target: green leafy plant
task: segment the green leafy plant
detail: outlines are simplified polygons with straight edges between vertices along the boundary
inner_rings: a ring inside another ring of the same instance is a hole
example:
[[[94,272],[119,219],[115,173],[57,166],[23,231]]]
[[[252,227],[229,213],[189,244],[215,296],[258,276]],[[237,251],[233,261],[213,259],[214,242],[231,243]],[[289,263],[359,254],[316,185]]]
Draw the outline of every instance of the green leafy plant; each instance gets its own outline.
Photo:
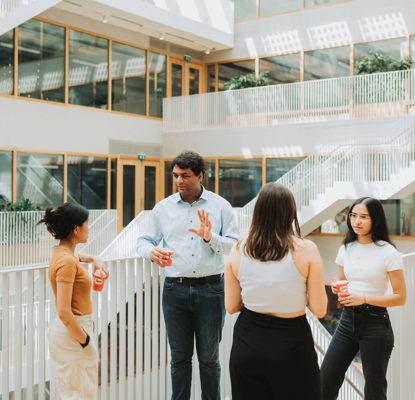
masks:
[[[225,82],[225,86],[229,90],[234,90],[248,88],[263,86],[267,86],[269,84],[268,73],[267,71],[261,71],[257,79],[255,73],[251,73],[232,77],[229,81]]]
[[[33,211],[42,210],[42,208],[33,203],[30,199],[24,198],[14,203],[11,202],[6,196],[2,195],[0,195],[0,211]]]
[[[411,69],[414,63],[411,57],[407,57],[403,59],[399,60],[394,59],[387,55],[380,53],[371,51],[368,56],[364,56],[361,60],[355,62],[355,69],[356,75],[373,74],[371,73],[386,72],[404,70]]]

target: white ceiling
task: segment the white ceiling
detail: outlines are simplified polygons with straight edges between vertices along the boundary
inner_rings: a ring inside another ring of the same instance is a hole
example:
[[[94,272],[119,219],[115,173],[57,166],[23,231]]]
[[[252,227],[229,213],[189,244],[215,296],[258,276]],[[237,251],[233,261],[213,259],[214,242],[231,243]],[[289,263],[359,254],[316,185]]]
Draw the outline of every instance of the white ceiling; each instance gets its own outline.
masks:
[[[213,51],[227,49],[225,45],[194,34],[179,30],[150,20],[138,15],[127,13],[121,10],[98,3],[91,0],[63,0],[54,7],[55,8],[103,22],[104,18],[107,20],[108,25],[112,25],[152,37],[160,40],[161,33],[166,41],[187,48],[197,51],[204,52],[207,48]]]

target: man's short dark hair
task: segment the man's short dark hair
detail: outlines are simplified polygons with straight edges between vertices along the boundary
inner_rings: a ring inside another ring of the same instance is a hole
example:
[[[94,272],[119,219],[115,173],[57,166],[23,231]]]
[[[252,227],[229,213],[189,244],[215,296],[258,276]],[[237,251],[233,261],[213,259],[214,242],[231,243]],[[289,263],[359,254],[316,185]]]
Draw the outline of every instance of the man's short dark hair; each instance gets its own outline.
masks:
[[[205,173],[205,164],[203,159],[198,153],[191,151],[186,151],[181,153],[177,156],[174,159],[171,163],[171,171],[176,164],[179,168],[184,169],[190,168],[193,173],[197,176],[202,172],[203,176]]]

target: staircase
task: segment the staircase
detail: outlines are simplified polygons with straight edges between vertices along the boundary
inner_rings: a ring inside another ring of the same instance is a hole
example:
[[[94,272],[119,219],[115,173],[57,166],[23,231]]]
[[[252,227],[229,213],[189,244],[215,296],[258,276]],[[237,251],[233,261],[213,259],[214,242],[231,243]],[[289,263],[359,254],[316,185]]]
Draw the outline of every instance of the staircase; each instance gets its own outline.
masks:
[[[415,118],[407,117],[402,122],[401,133],[386,143],[360,143],[341,145],[326,155],[310,155],[276,182],[288,187],[294,194],[298,210],[298,215],[302,236],[306,236],[322,224],[326,220],[342,210],[355,199],[365,196],[375,197],[382,200],[391,199],[403,199],[415,191]],[[244,207],[240,209],[239,216],[242,231],[247,232],[255,203],[255,198]]]
[[[24,22],[34,17],[59,3],[62,0],[0,0],[0,35],[1,35],[18,26]]]

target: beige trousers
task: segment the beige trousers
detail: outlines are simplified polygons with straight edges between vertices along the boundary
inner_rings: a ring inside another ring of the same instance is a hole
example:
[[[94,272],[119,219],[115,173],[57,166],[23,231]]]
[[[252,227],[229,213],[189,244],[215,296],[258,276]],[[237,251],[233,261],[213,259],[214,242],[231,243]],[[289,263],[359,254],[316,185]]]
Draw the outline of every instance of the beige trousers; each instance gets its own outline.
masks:
[[[75,316],[80,325],[91,337],[90,342],[87,347],[82,348],[77,340],[68,331],[59,318],[55,318],[50,325],[48,335],[50,352],[52,357],[55,362],[56,372],[56,377],[57,399],[62,400],[94,400],[97,389],[98,353],[96,344],[92,336],[93,330],[93,324],[92,315],[86,315],[84,316]]]

